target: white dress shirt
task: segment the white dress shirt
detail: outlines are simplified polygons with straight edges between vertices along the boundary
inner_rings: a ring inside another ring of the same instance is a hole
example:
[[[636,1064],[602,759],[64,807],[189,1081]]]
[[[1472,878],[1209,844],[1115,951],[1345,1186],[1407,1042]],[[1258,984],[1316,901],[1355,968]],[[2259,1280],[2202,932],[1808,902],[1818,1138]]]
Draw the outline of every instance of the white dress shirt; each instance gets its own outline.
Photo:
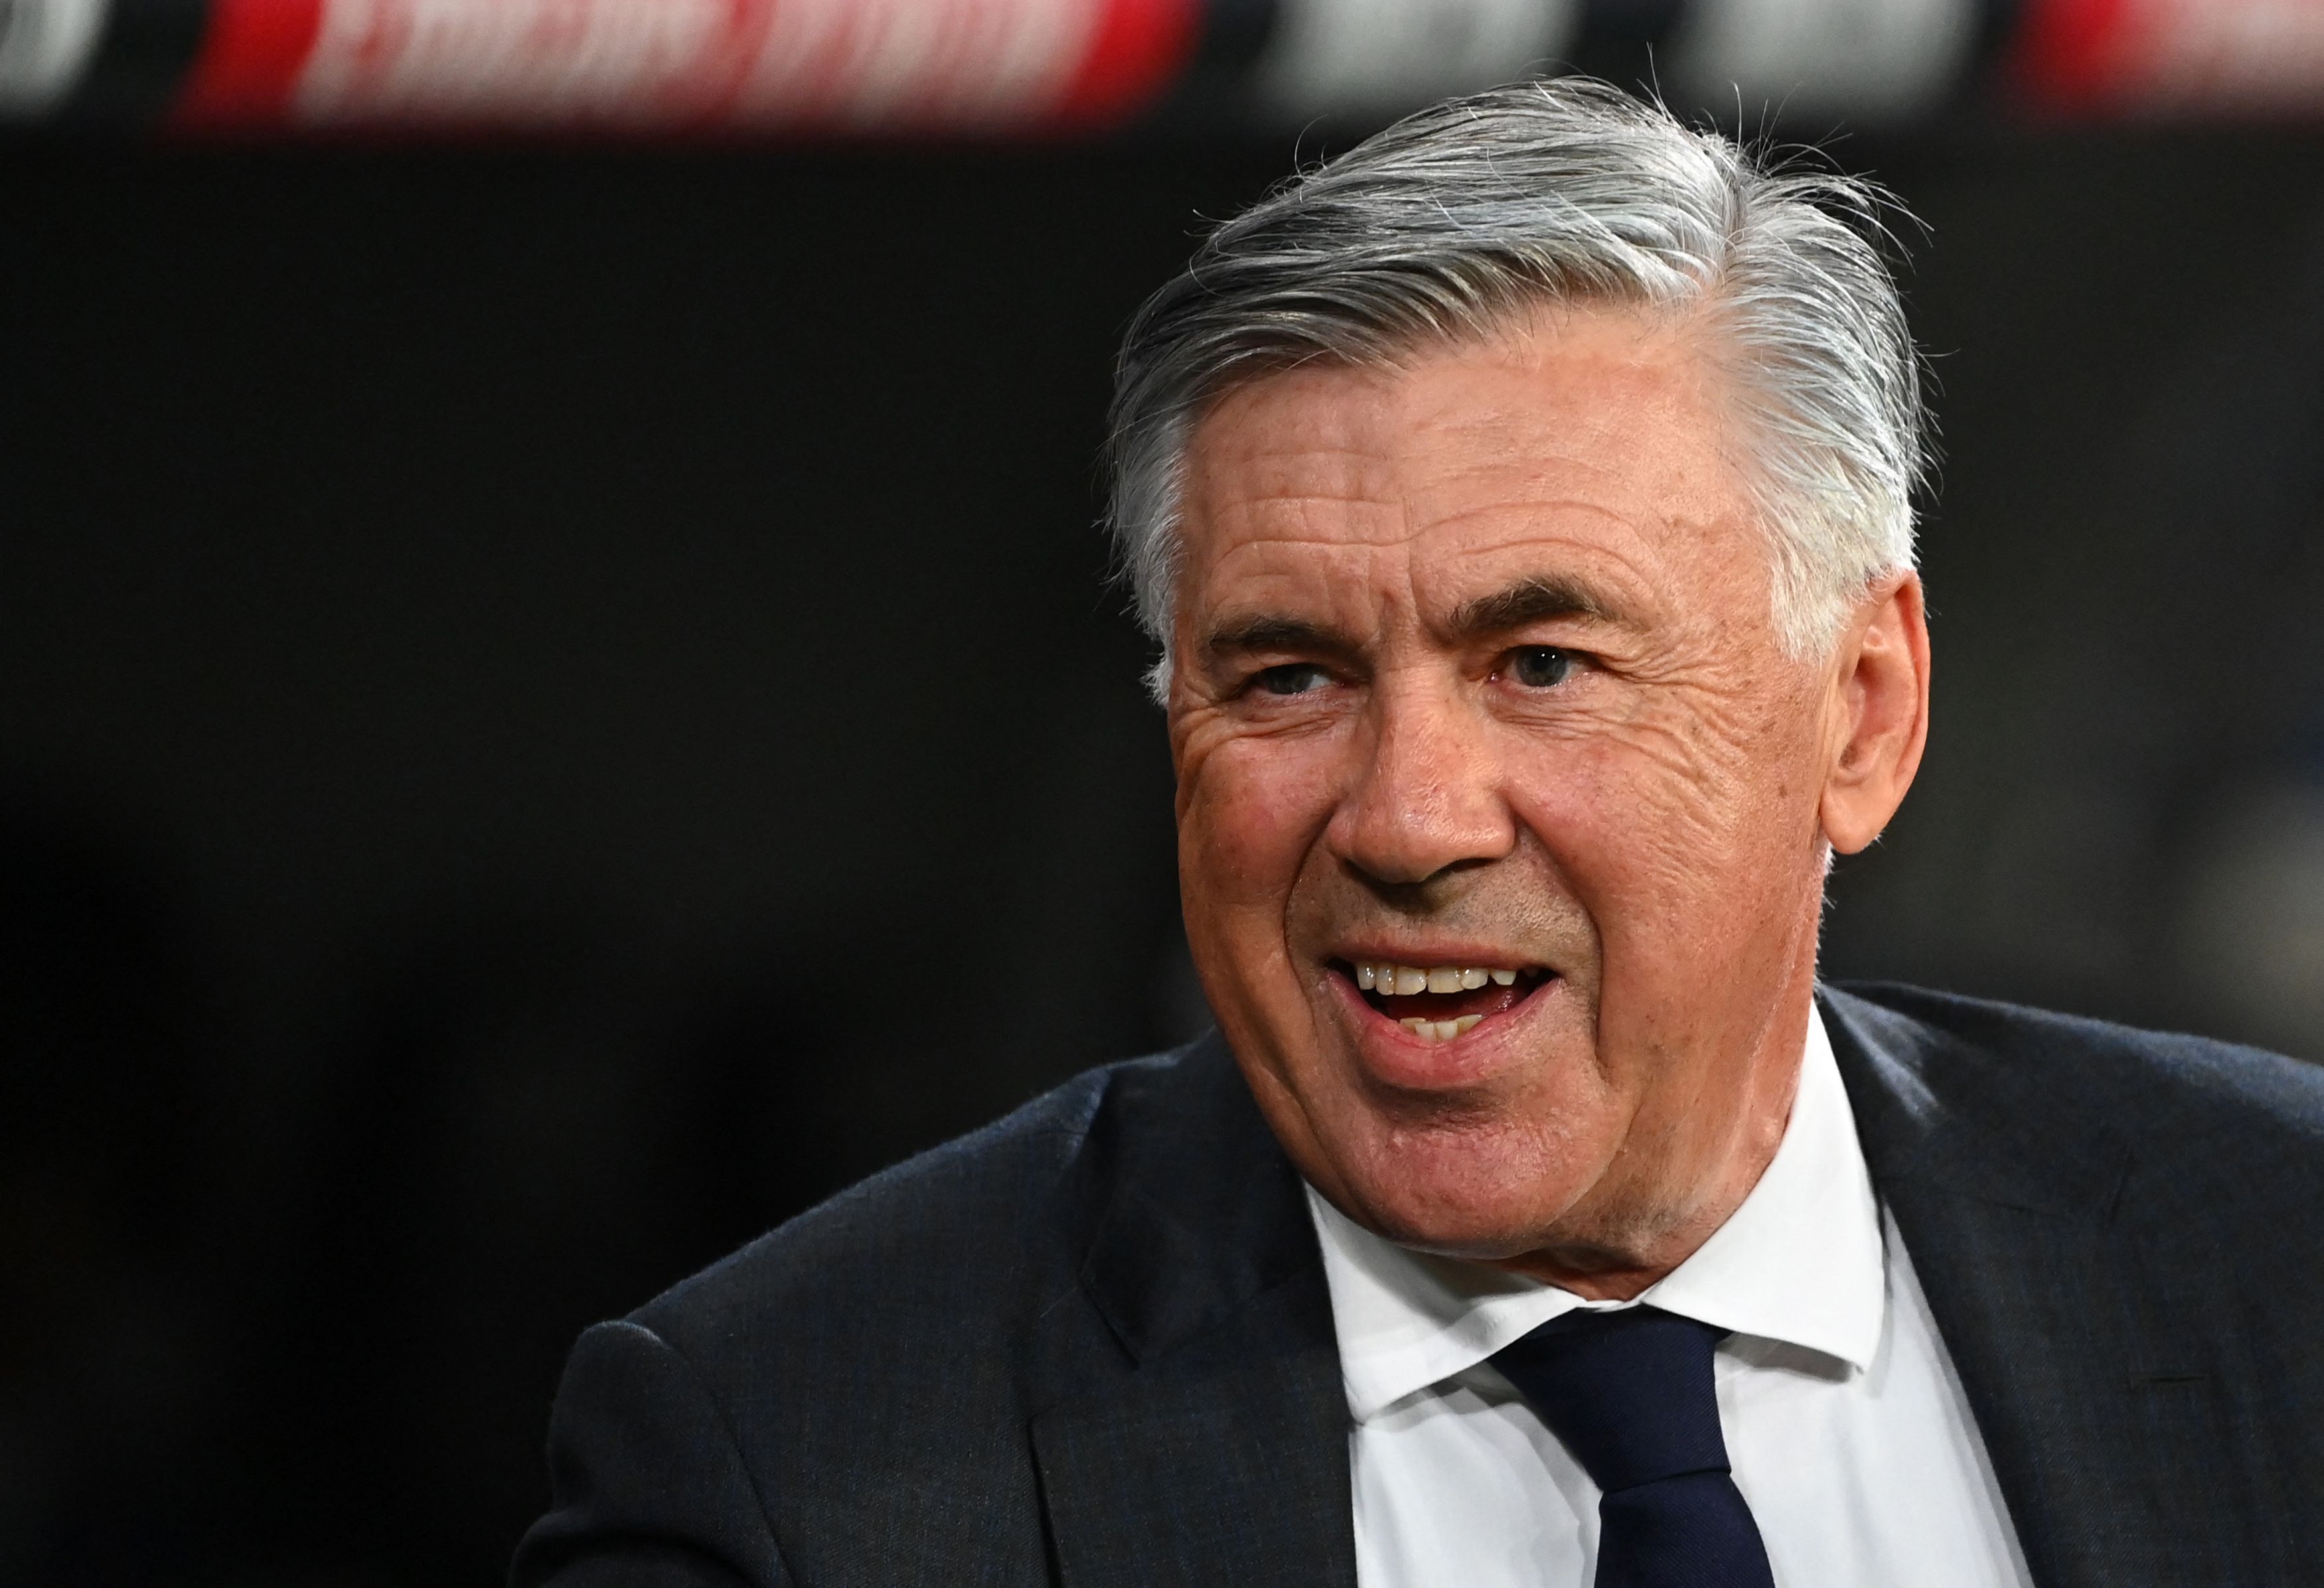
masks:
[[[1981,1440],[1899,1235],[1877,1202],[1821,1014],[1812,1014],[1797,1094],[1778,1152],[1741,1206],[1693,1254],[1637,1299],[1732,1331],[1715,1354],[1716,1392],[1735,1481],[1755,1515],[1780,1588],[2030,1588],[2030,1579]],[[1350,1409],[1354,1518],[1360,1588],[1588,1588],[1595,1573],[1599,1491],[1487,1358],[1539,1325],[1588,1302],[1554,1286],[1401,1248],[1352,1223],[1310,1189],[1309,1201],[1323,1248]]]

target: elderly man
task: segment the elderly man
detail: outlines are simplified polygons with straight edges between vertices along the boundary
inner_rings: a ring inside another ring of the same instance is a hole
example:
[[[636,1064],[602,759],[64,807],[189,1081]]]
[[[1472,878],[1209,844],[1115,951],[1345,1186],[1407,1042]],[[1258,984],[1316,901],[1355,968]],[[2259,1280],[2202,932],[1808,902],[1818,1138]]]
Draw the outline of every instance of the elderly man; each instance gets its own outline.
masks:
[[[1930,660],[1908,500],[1922,459],[1915,357],[1856,184],[1780,169],[1600,85],[1571,80],[1507,88],[1416,115],[1220,228],[1130,329],[1117,401],[1115,525],[1153,634],[1176,770],[1185,920],[1220,1032],[1176,1053],[1093,1072],[986,1131],[851,1190],[576,1346],[552,1422],[556,1505],[520,1549],[521,1584],[2289,1584],[2324,1562],[2324,1077],[2286,1059],[1898,988],[1819,989],[1815,950],[1828,860],[1877,838],[1912,782],[1927,732]]]

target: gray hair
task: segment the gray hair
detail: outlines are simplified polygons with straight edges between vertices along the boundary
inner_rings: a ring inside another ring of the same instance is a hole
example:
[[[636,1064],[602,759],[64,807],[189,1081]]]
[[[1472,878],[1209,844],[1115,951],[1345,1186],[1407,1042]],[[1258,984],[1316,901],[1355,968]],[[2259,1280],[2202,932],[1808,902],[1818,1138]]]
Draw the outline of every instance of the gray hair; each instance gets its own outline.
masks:
[[[1880,247],[1887,196],[1864,180],[1775,160],[1593,79],[1570,78],[1520,83],[1445,102],[1408,117],[1330,162],[1300,175],[1206,237],[1186,269],[1147,300],[1124,335],[1111,412],[1110,525],[1142,625],[1164,647],[1151,679],[1158,699],[1167,684],[1186,445],[1201,415],[1226,390],[1313,360],[1380,364],[1432,344],[1486,337],[1545,303],[1710,310],[1744,399],[1756,467],[1751,491],[1771,546],[1773,620],[1787,652],[1806,658],[1832,644],[1854,603],[1875,580],[1914,565],[1913,491],[1928,465],[1919,363]]]

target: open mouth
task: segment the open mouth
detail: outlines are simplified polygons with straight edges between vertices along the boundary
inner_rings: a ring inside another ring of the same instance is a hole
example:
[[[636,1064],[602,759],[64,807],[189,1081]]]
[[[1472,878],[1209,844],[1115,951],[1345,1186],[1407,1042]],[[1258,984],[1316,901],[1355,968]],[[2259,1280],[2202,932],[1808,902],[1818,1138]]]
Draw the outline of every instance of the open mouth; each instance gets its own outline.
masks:
[[[1475,965],[1420,967],[1363,961],[1334,961],[1332,968],[1351,980],[1365,1002],[1424,1042],[1443,1042],[1461,1037],[1486,1020],[1509,1012],[1556,975],[1544,967],[1499,967]]]

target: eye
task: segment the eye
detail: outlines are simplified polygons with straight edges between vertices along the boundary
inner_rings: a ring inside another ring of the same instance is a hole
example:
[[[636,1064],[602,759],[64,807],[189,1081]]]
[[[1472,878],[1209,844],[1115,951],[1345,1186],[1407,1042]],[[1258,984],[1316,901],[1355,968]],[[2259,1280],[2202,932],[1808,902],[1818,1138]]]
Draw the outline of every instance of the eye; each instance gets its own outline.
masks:
[[[1293,696],[1309,693],[1329,683],[1329,675],[1323,667],[1307,662],[1276,665],[1261,670],[1253,676],[1251,683],[1263,693],[1277,696]]]
[[[1564,681],[1574,664],[1571,654],[1554,647],[1532,646],[1519,647],[1509,653],[1502,670],[1506,676],[1523,687],[1530,689],[1549,689]]]

